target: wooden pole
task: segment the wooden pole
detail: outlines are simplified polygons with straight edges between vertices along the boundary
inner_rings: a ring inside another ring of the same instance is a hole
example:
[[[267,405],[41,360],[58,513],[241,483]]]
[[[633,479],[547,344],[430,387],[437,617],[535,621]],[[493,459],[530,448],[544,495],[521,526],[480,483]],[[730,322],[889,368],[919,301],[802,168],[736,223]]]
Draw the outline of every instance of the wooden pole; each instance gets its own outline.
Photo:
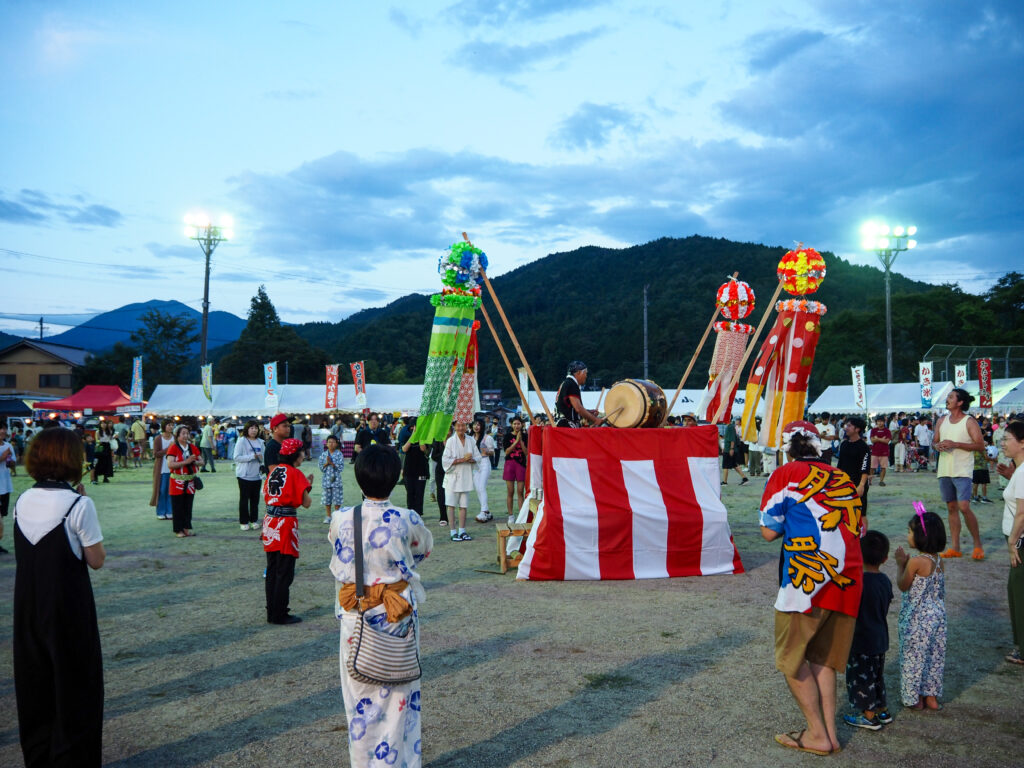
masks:
[[[722,394],[719,407],[711,424],[717,424],[728,402],[727,394],[732,388],[739,377],[751,353],[755,347],[759,337],[768,318],[773,312],[775,303],[782,289],[783,282],[781,278],[770,300],[750,342],[738,366],[731,377],[726,388],[721,390]]]
[[[517,377],[505,351],[502,343],[485,307],[481,302],[481,311],[490,330],[504,362],[520,397],[524,408],[532,424],[533,416],[528,404],[527,398],[522,391]]]
[[[607,389],[603,387],[599,396],[595,410],[600,411],[600,407],[604,397],[606,390]]]
[[[480,273],[491,297],[522,363],[526,370],[529,379],[537,392],[540,403],[548,418],[550,424],[554,425],[554,419],[532,370],[527,361],[515,334],[504,312],[501,304],[484,269],[480,268]],[[471,242],[464,231],[462,234],[466,242]]]

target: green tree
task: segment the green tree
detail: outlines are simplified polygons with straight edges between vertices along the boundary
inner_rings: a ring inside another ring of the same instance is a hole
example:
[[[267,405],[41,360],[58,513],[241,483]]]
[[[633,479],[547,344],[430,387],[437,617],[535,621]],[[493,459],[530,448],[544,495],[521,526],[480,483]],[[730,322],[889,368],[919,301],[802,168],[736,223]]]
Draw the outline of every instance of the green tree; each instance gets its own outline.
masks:
[[[134,346],[118,341],[112,348],[89,356],[84,365],[74,370],[74,389],[77,390],[86,385],[107,385],[116,384],[126,391],[130,390],[133,358],[139,354]],[[150,393],[155,384],[149,387]]]
[[[323,351],[299,336],[292,327],[283,325],[277,312],[266,292],[265,287],[261,285],[257,293],[251,300],[247,325],[229,351],[214,368],[214,382],[233,383],[256,383],[262,380],[261,365],[266,362],[277,361],[279,365],[279,381],[291,383],[315,384],[324,382],[327,356]]]
[[[192,356],[190,347],[199,341],[195,319],[184,316],[176,316],[156,310],[149,310],[141,316],[142,326],[131,334],[131,343],[143,357],[144,396],[148,396],[158,384],[181,383],[185,381],[187,364]],[[128,379],[130,385],[130,371]]]

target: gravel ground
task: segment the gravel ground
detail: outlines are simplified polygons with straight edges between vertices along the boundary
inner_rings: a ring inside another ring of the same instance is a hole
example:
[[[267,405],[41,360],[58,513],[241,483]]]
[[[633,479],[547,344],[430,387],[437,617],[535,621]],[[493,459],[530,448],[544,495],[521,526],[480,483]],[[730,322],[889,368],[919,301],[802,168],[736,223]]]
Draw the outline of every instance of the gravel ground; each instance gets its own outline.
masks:
[[[775,746],[772,734],[798,727],[801,718],[772,659],[772,614],[779,544],[760,540],[755,513],[764,479],[743,487],[725,486],[723,496],[746,571],[745,575],[628,582],[521,582],[496,572],[494,524],[469,523],[474,542],[451,544],[428,511],[436,537],[434,553],[421,568],[429,599],[422,611],[424,755],[428,766],[751,766],[804,764],[814,758]],[[346,728],[338,681],[337,633],[323,514],[315,508],[302,517],[303,545],[290,605],[305,623],[284,628],[263,623],[263,556],[256,532],[240,532],[235,519],[237,490],[230,466],[222,463],[196,501],[195,539],[178,540],[148,506],[149,469],[120,471],[112,484],[89,487],[100,512],[109,560],[93,577],[104,655],[106,693],[104,759],[109,766],[172,766],[347,765]],[[896,722],[877,733],[839,727],[844,751],[827,759],[831,765],[1000,766],[1019,764],[1024,670],[1002,661],[1011,643],[1005,596],[1007,564],[999,503],[977,507],[990,557],[982,562],[947,562],[947,606],[950,630],[942,713],[914,713],[894,707]],[[14,573],[13,554],[0,557],[0,766],[21,766],[11,661],[11,616]],[[915,498],[940,511],[934,475],[890,475],[886,488],[872,488],[871,525],[901,544]],[[898,703],[897,597],[890,613],[891,646],[886,668],[891,702]],[[501,475],[492,472],[492,511],[504,508]],[[354,503],[358,491],[347,467],[345,496]],[[5,545],[13,550],[9,517]],[[16,495],[29,483],[19,474]],[[841,711],[846,690],[840,677]],[[883,568],[894,579],[894,562]]]

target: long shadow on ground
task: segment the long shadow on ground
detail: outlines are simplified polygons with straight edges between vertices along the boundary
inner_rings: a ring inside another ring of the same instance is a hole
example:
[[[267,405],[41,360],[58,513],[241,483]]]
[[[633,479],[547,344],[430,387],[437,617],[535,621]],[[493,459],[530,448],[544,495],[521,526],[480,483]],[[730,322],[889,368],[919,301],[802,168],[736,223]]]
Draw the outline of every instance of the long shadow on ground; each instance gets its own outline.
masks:
[[[499,768],[521,761],[546,748],[570,738],[592,736],[610,731],[650,702],[660,697],[668,687],[684,681],[733,652],[754,638],[751,632],[734,632],[676,651],[643,657],[592,679],[583,689],[567,700],[480,742],[446,753],[430,761],[432,768],[478,767]]]

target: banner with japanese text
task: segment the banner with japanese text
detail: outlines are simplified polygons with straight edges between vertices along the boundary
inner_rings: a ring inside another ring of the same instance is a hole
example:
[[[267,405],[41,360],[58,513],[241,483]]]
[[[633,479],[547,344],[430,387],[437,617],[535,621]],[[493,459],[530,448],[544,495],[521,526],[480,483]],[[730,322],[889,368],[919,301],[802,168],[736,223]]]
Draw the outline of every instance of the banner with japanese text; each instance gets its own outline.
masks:
[[[326,365],[326,385],[325,408],[332,410],[336,409],[338,400],[338,386],[339,364]]]
[[[919,362],[919,377],[921,393],[921,408],[928,409],[932,408],[933,386],[933,362]]]
[[[991,365],[991,359],[987,358],[982,358],[977,360],[977,365],[979,388],[979,407],[984,408],[992,408],[992,388]]]
[[[130,400],[135,403],[142,402],[143,394],[142,361],[142,356],[133,357],[132,372],[132,376],[130,392]]]
[[[962,365],[954,365],[954,386],[958,388],[962,388],[966,386],[968,377],[966,364]]]
[[[363,360],[358,362],[350,363],[350,367],[355,388],[357,405],[365,411],[367,409],[365,371]]]
[[[269,410],[276,410],[279,402],[278,380],[277,361],[263,364],[265,387],[265,407]]]
[[[208,401],[212,401],[212,364],[207,364],[202,366],[201,367],[201,379],[203,392]]]
[[[854,399],[856,406],[860,409],[866,409],[866,389],[864,377],[865,365],[851,367],[853,385]]]

